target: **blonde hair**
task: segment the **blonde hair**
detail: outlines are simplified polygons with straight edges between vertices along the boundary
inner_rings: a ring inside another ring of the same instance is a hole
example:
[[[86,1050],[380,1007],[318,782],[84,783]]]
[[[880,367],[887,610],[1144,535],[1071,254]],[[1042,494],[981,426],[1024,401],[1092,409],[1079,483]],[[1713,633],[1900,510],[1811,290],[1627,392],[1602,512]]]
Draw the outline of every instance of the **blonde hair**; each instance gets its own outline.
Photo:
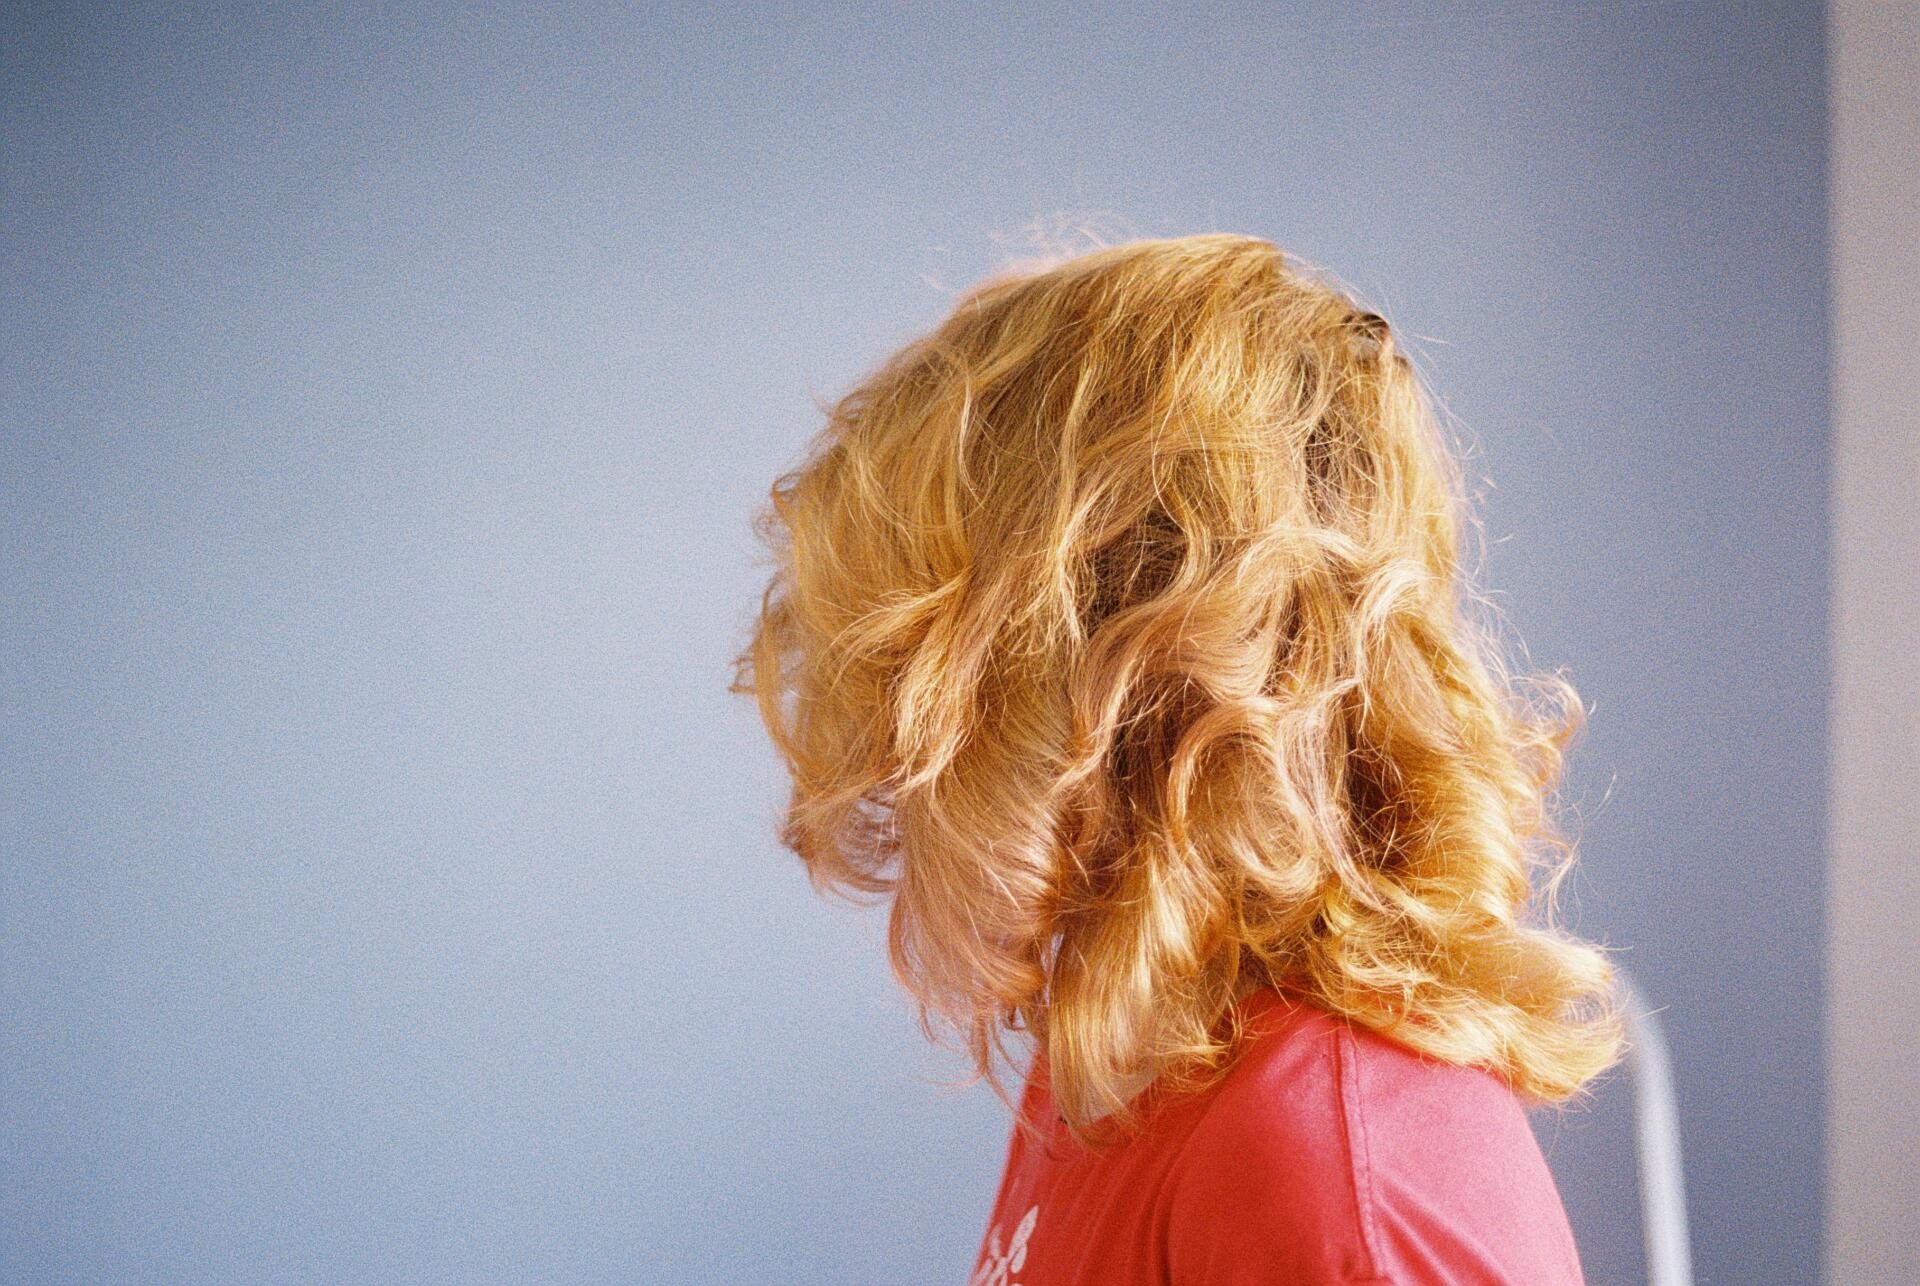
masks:
[[[889,955],[930,1036],[944,1019],[1003,1098],[993,1059],[1010,1031],[1032,1033],[1061,1113],[1084,1142],[1103,1117],[1125,1124],[1136,1086],[1202,1087],[1223,1072],[1239,1045],[1238,996],[1269,982],[1444,1061],[1491,1068],[1532,1101],[1562,1101],[1618,1057],[1619,1017],[1605,955],[1551,926],[1552,891],[1573,855],[1545,807],[1583,707],[1557,675],[1517,679],[1505,667],[1460,560],[1460,476],[1419,378],[1386,321],[1263,239],[1208,235],[1119,245],[987,281],[837,402],[803,463],[777,480],[755,525],[775,564],[731,690],[753,694],[793,783],[779,833],[823,891],[890,898]]]

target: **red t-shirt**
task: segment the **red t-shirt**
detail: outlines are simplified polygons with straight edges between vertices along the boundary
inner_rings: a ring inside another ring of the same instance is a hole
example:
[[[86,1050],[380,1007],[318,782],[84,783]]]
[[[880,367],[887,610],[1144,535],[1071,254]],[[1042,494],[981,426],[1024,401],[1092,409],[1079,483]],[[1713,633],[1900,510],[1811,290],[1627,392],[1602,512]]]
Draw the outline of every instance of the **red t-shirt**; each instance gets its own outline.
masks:
[[[1251,1044],[1223,1079],[1203,1093],[1161,1102],[1152,1086],[1140,1101],[1148,1121],[1140,1134],[1102,1154],[1081,1148],[1058,1119],[1039,1059],[1021,1097],[1022,1114],[1045,1125],[1038,1144],[1014,1130],[1000,1188],[970,1286],[1273,1286],[1285,1283],[1506,1283],[1551,1286],[1583,1282],[1577,1251],[1560,1196],[1518,1099],[1495,1074],[1433,1061],[1388,1038],[1263,988],[1243,1001]]]

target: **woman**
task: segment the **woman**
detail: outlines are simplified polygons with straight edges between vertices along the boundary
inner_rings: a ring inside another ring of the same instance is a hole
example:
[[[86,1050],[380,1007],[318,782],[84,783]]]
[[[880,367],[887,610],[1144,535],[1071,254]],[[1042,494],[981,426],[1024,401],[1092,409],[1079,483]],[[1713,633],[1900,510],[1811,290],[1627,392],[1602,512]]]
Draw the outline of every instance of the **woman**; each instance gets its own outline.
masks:
[[[1579,1282],[1581,1269],[1563,1208],[1522,1108],[1569,1098],[1618,1056],[1618,1018],[1605,957],[1547,924],[1547,895],[1572,858],[1544,806],[1582,707],[1563,681],[1508,674],[1460,559],[1460,481],[1421,383],[1387,323],[1261,239],[1212,235],[1122,245],[989,281],[837,403],[804,464],[778,481],[758,524],[777,564],[733,687],[753,694],[794,782],[781,833],[822,889],[890,897],[890,957],[928,1026],[951,1024],[997,1092],[1012,1032],[1033,1042],[1003,1177],[972,1279],[981,1286],[1144,1283]]]

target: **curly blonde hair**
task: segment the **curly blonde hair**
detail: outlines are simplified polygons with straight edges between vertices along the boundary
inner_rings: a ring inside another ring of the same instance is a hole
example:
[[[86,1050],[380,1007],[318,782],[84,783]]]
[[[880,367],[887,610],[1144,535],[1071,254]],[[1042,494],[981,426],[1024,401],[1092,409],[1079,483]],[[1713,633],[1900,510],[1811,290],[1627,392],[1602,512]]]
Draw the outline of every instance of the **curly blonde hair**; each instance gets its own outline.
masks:
[[[1030,1032],[1070,1129],[1089,1144],[1101,1119],[1126,1123],[1143,1084],[1202,1088],[1229,1066],[1240,1039],[1237,999],[1270,983],[1445,1061],[1491,1068],[1531,1101],[1563,1101],[1617,1059],[1621,1024],[1606,956],[1552,926],[1552,891],[1573,855],[1546,807],[1583,707],[1560,677],[1511,675],[1460,560],[1460,475],[1419,377],[1386,321],[1265,240],[1230,234],[1125,243],[989,280],[837,402],[802,465],[778,478],[755,524],[775,566],[731,689],[752,694],[793,782],[779,833],[823,891],[890,899],[889,955],[930,1036],[942,1018],[1004,1099],[994,1060],[1009,1032]]]

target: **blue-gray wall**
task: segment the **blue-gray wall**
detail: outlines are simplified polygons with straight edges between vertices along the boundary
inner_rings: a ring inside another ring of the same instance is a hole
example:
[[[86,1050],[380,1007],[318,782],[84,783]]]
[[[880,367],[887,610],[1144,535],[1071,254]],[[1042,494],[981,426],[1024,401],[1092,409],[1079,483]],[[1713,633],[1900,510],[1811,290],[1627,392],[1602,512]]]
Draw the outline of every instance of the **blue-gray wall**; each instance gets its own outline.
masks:
[[[949,1092],[886,974],[878,917],[818,904],[770,832],[783,785],[749,708],[722,690],[758,578],[746,516],[818,421],[812,406],[937,315],[1029,218],[1061,210],[1113,212],[1133,234],[1255,231],[1340,272],[1426,345],[1440,394],[1479,443],[1493,583],[1538,666],[1565,666],[1595,709],[1570,785],[1586,821],[1574,910],[1669,1008],[1703,1280],[1806,1283],[1818,1272],[1825,524],[1821,28],[1814,4],[1262,8],[734,13],[634,6],[477,11],[7,10],[0,62],[0,847],[0,1280],[950,1282],[964,1278],[998,1174],[1007,1119],[985,1088]],[[1596,1283],[1640,1274],[1619,1085],[1543,1130]]]

